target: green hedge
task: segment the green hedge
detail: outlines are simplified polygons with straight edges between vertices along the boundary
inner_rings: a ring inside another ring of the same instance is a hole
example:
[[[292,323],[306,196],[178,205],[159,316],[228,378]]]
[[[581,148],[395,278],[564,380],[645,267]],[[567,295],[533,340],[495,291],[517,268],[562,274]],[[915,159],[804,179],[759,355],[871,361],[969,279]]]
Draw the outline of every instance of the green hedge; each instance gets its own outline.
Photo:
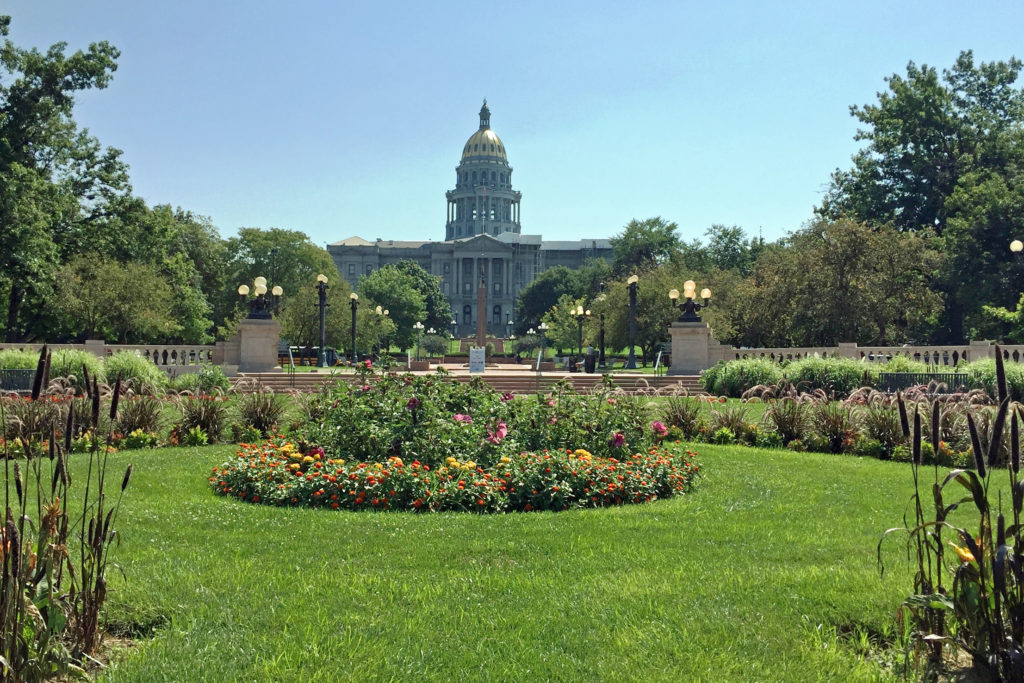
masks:
[[[161,390],[165,388],[168,380],[167,375],[150,360],[132,351],[121,351],[106,358],[103,364],[108,383],[113,383],[119,376],[123,382],[130,382],[136,391],[142,391]]]
[[[777,363],[767,358],[752,358],[719,363],[703,373],[701,380],[706,391],[715,395],[723,395],[733,397],[738,397],[750,388],[761,384],[770,385],[775,384],[783,378],[783,368]]]
[[[984,359],[966,363],[961,363],[957,371],[968,374],[968,387],[972,389],[983,389],[992,397],[997,397],[995,359]],[[1024,401],[1024,364],[1013,362],[1004,362],[1004,366],[1009,394],[1014,401]]]
[[[34,369],[37,365],[39,353],[34,351],[25,351],[13,349],[0,350],[0,369]]]
[[[785,377],[802,391],[812,391],[820,388],[834,393],[838,396],[844,396],[863,386],[874,386],[877,382],[879,370],[878,365],[847,358],[832,358],[808,357],[791,363],[784,368]]]

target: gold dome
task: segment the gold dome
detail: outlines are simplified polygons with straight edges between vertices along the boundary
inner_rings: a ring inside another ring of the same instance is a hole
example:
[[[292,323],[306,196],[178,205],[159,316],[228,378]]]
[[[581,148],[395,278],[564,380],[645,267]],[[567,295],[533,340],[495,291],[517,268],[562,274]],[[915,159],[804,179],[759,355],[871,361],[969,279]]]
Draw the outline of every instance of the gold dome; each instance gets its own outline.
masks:
[[[473,157],[489,157],[496,158],[507,161],[504,145],[496,133],[489,128],[481,128],[470,137],[464,147],[462,155],[463,160]]]

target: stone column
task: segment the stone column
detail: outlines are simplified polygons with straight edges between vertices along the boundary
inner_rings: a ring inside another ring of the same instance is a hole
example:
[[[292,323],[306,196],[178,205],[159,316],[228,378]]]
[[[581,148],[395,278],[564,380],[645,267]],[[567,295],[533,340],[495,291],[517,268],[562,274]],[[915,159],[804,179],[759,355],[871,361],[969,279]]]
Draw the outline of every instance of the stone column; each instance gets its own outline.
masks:
[[[705,322],[675,322],[670,325],[671,344],[672,354],[669,375],[693,375],[697,374],[713,365],[709,357],[709,347],[712,339],[710,327]]]
[[[252,319],[246,318],[241,321],[237,335],[239,344],[238,371],[243,372],[259,372],[280,371],[278,364],[278,347],[280,339],[280,323],[275,319]]]

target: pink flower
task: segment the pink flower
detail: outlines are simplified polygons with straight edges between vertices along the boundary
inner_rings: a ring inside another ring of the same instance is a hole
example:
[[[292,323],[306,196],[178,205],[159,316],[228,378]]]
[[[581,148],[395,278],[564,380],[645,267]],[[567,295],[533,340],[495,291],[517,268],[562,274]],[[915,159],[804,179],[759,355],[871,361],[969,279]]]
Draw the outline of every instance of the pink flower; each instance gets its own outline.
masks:
[[[616,400],[613,398],[609,398],[608,397],[607,402],[610,405],[614,405],[616,404]]]
[[[550,407],[554,407],[555,404],[553,399],[549,399],[546,404]]]
[[[615,432],[609,442],[610,445],[615,448],[619,448],[623,445],[625,440],[624,436],[622,432]]]
[[[454,415],[453,417],[455,421],[467,423],[472,423],[472,419],[470,415],[463,414],[459,413]]]
[[[368,368],[372,368],[372,363],[370,359],[366,359],[365,362],[365,367]]]
[[[368,385],[365,385],[365,384],[361,386],[361,390],[363,393],[367,392],[372,388]]]
[[[662,437],[666,436],[668,434],[668,430],[664,423],[660,421],[654,421],[651,425],[652,430],[659,436]]]
[[[494,431],[488,430],[488,434],[487,441],[493,444],[498,444],[501,440],[507,436],[508,432],[507,426],[505,422],[500,422],[498,425],[497,430]]]
[[[509,393],[506,393],[501,396],[501,400],[502,402],[506,402],[513,399],[513,394]]]
[[[557,422],[557,417],[554,416],[550,418],[549,423],[553,424]]]

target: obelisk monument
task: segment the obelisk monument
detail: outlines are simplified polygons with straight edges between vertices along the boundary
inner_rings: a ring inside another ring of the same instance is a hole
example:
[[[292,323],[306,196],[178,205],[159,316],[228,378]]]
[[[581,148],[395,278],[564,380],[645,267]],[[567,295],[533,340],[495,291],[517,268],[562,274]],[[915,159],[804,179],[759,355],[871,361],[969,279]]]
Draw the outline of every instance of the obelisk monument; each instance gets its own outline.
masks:
[[[486,282],[481,269],[477,294],[477,334],[476,343],[478,347],[484,348],[486,343],[486,315],[487,311],[486,304]]]

